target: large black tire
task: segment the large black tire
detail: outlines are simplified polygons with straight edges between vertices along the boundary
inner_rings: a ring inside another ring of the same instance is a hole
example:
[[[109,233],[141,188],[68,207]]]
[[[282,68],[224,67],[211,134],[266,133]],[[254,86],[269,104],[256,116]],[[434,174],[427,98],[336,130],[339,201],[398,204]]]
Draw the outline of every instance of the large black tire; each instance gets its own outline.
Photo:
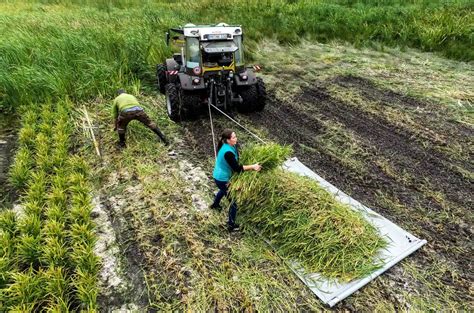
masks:
[[[237,105],[237,111],[240,113],[249,113],[255,111],[258,103],[258,95],[257,84],[249,86],[245,87],[241,87],[239,90],[239,93],[242,98],[243,101]]]
[[[201,95],[195,92],[189,92],[183,91],[181,94],[182,103],[181,118],[184,119],[192,120],[196,119],[199,115],[201,107]]]
[[[158,63],[156,72],[157,82],[157,86],[159,91],[163,94],[165,94],[166,90],[166,86],[168,82],[167,79],[166,74],[167,68],[165,64],[159,64]]]
[[[266,105],[267,97],[266,87],[264,82],[261,77],[257,77],[257,83],[256,85],[258,97],[257,96],[257,101],[255,109],[257,111],[262,111]]]
[[[180,110],[181,112],[181,106],[180,91],[176,85],[172,83],[166,84],[165,91],[165,92],[167,111],[168,115],[170,119],[176,122],[180,121],[181,117]]]

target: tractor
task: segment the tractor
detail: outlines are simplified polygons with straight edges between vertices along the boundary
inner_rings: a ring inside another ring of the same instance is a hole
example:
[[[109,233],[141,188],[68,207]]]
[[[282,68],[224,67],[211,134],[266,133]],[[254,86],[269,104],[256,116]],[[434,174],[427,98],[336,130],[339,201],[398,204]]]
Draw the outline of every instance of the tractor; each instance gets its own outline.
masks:
[[[187,24],[183,27],[170,29],[166,34],[166,42],[169,47],[171,38],[173,45],[179,48],[180,52],[174,54],[162,64],[157,65],[157,83],[159,91],[165,95],[168,116],[174,121],[178,121],[196,118],[203,109],[211,105],[227,112],[236,109],[240,114],[264,110],[266,99],[266,91],[264,81],[255,74],[260,70],[260,66],[247,67],[244,62],[243,35],[241,26],[230,26],[223,23],[214,25],[201,25]]]

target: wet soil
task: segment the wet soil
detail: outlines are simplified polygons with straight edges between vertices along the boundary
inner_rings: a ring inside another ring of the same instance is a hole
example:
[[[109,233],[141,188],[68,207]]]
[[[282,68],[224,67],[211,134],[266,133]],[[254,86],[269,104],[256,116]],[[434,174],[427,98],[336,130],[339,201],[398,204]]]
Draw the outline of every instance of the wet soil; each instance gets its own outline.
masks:
[[[434,191],[445,193],[446,197],[461,207],[473,207],[473,199],[465,196],[473,191],[472,181],[463,177],[462,174],[452,168],[453,158],[439,153],[432,147],[422,146],[422,141],[417,140],[416,135],[408,130],[399,127],[375,114],[366,112],[349,103],[345,103],[330,96],[325,87],[315,87],[317,88],[306,89],[298,100],[304,103],[308,113],[314,115],[322,115],[325,120],[338,122],[355,134],[365,148],[373,150],[373,154],[377,153],[384,156],[391,161],[391,165],[398,171],[408,172],[413,179],[406,187],[415,191],[427,181],[432,186]],[[453,135],[454,139],[461,141],[470,140],[465,137]],[[471,166],[466,162],[459,161],[460,165],[464,168]],[[430,201],[430,205],[438,206],[436,202]]]
[[[0,117],[0,208],[5,207],[11,207],[17,196],[14,191],[8,183],[8,173],[10,165],[13,160],[14,153],[17,146],[17,135],[18,123],[16,119],[2,115]]]
[[[422,127],[429,136],[424,138],[431,139],[434,144],[444,145],[455,142],[462,144],[470,144],[472,148],[468,152],[471,160],[474,152],[472,145],[473,141],[467,143],[465,139],[473,136],[474,132],[473,128],[455,121],[455,118],[447,106],[430,101],[422,100],[390,90],[377,87],[373,82],[366,78],[350,75],[336,77],[332,82],[344,88],[357,90],[366,100],[371,101],[383,107],[391,107],[409,113],[411,118]],[[432,133],[438,135],[437,140],[433,139]],[[471,162],[470,167],[471,172],[474,168],[472,162]]]
[[[132,288],[126,288],[126,293],[121,285],[122,289],[112,288],[101,293],[98,298],[99,307],[104,308],[114,308],[118,309],[130,304],[133,304],[135,308],[139,307],[144,310],[148,305],[148,295],[142,270],[142,266],[145,262],[144,258],[132,228],[127,222],[131,216],[122,216],[122,212],[117,211],[119,208],[110,201],[110,199],[103,198],[101,202],[105,209],[114,230],[122,258],[121,265],[123,268],[123,277]]]
[[[473,166],[472,162],[474,130],[455,121],[448,111],[440,104],[422,100],[379,87],[366,78],[351,76],[342,76],[330,81],[321,81],[308,88],[303,88],[301,93],[291,103],[283,101],[270,94],[267,106],[263,112],[248,116],[253,126],[267,130],[270,138],[280,143],[293,145],[296,156],[306,165],[345,192],[417,236],[428,240],[428,244],[411,257],[421,270],[441,261],[451,265],[453,279],[442,279],[446,287],[454,290],[453,300],[466,303],[474,300],[470,287],[474,280],[472,258],[473,217],[470,211],[474,206],[473,200],[474,186],[472,178]],[[364,165],[362,169],[351,165],[340,155],[325,148],[323,141],[332,130],[328,125],[337,125],[353,137],[364,153],[354,156],[354,161]],[[199,156],[213,157],[208,121],[204,119],[183,124],[195,140],[192,146]],[[379,110],[371,110],[332,94],[328,87],[336,84],[337,88],[354,90],[366,101],[379,106]],[[383,112],[388,108],[398,110],[421,127],[413,128],[413,124],[403,120],[394,121],[387,119]],[[468,149],[464,155],[449,152],[453,142]],[[218,135],[227,123],[218,123],[215,131]],[[398,293],[396,289],[382,291],[391,297]],[[391,172],[381,165],[381,159],[390,164]],[[392,268],[387,275],[392,278],[395,272]],[[403,309],[402,304],[395,301],[394,306]],[[432,140],[428,138],[443,138],[446,140]],[[387,204],[387,198],[396,206]]]

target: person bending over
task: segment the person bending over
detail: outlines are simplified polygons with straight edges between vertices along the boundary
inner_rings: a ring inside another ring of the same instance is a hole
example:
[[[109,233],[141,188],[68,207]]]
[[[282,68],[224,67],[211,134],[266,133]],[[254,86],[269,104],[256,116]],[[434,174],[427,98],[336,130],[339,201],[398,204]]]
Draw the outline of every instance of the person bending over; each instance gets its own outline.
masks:
[[[119,147],[123,148],[126,144],[125,136],[128,123],[133,120],[138,120],[154,132],[162,140],[165,145],[169,144],[167,139],[157,126],[148,116],[137,100],[134,96],[126,93],[122,88],[117,91],[118,95],[113,102],[112,111],[115,127],[113,129],[117,131],[119,138]]]

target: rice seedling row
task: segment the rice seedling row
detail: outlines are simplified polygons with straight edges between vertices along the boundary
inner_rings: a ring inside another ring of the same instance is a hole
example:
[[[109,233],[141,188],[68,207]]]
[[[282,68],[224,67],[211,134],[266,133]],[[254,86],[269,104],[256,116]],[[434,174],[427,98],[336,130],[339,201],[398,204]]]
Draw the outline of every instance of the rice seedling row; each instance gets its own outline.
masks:
[[[41,311],[45,310],[62,311],[77,310],[96,311],[97,275],[100,263],[93,251],[96,237],[90,215],[92,209],[87,166],[83,159],[70,154],[70,143],[73,130],[70,119],[71,103],[66,101],[56,103],[49,102],[41,105],[24,107],[22,126],[19,137],[19,148],[10,172],[10,182],[21,192],[16,211],[6,210],[0,213],[0,231],[2,243],[2,252],[0,256],[0,310],[13,311]]]

